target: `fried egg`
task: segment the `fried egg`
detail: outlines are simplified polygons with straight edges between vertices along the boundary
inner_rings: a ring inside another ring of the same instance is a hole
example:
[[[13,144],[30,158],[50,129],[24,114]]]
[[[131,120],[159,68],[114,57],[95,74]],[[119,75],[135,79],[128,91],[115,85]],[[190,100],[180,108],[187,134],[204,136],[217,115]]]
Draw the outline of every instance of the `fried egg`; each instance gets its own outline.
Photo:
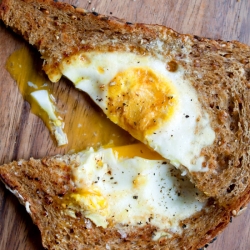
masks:
[[[77,88],[89,94],[90,96],[111,120],[126,130],[134,137],[147,145],[171,162],[174,166],[178,167],[182,164],[190,171],[205,171],[209,168],[204,164],[205,158],[200,154],[203,148],[213,144],[215,137],[215,133],[210,124],[209,115],[202,108],[195,89],[190,82],[185,76],[183,67],[173,62],[167,62],[161,57],[155,57],[147,55],[139,55],[129,52],[94,52],[83,52],[72,56],[61,62],[60,69],[62,74],[72,81]],[[173,71],[167,69],[171,63],[176,67]]]
[[[158,228],[158,233],[162,232],[167,229],[176,232],[180,230],[180,221],[189,217],[203,208],[205,204],[198,200],[200,193],[186,177],[181,177],[180,172],[164,160],[150,160],[139,157],[124,157],[123,147],[114,149],[111,148],[107,149],[100,148],[97,152],[91,149],[78,153],[79,166],[72,168],[72,181],[76,188],[75,192],[70,193],[64,202],[64,206],[70,216],[74,216],[74,210],[76,206],[80,207],[80,210],[84,217],[89,219],[97,226],[105,228],[110,226],[118,227],[122,225],[126,227],[140,226],[144,226],[149,224]]]

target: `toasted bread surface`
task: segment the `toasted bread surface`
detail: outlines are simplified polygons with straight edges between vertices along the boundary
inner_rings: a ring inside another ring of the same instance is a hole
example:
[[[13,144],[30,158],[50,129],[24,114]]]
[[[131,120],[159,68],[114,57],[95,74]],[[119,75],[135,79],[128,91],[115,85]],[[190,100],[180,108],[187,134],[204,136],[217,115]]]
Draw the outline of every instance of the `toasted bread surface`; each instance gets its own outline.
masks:
[[[59,69],[60,61],[80,51],[122,51],[126,50],[139,54],[150,54],[161,53],[166,57],[166,61],[174,61],[185,69],[185,77],[190,80],[197,91],[202,108],[209,114],[212,127],[216,134],[216,138],[213,144],[203,149],[202,153],[206,159],[210,171],[204,172],[190,172],[189,176],[199,189],[210,197],[214,197],[224,206],[228,206],[232,209],[237,209],[248,201],[250,189],[248,164],[249,160],[249,121],[248,116],[249,112],[250,86],[250,47],[236,41],[229,42],[212,40],[189,35],[179,34],[171,29],[158,25],[132,24],[112,17],[102,16],[97,13],[75,8],[67,4],[58,3],[48,0],[29,1],[25,0],[3,0],[0,9],[0,15],[5,24],[19,33],[31,44],[37,47],[44,60],[44,70],[49,75],[60,74]],[[160,52],[156,42],[160,40],[163,44]]]
[[[127,230],[125,235],[121,231],[114,227],[109,227],[105,229],[97,226],[88,219],[83,216],[76,208],[75,212],[75,216],[70,215],[65,208],[64,199],[70,193],[74,191],[75,187],[71,180],[71,169],[79,164],[77,155],[66,155],[64,156],[57,156],[40,160],[31,159],[27,161],[22,160],[1,166],[0,169],[0,178],[9,190],[14,193],[22,204],[24,204],[33,221],[39,228],[41,232],[44,247],[50,249],[196,249],[202,247],[209,242],[229,223],[230,217],[230,211],[218,205],[211,199],[207,201],[207,205],[199,212],[188,218],[180,222],[183,229],[182,233],[171,233],[171,237],[163,237],[156,241],[151,239],[155,229],[152,225],[133,227]]]
[[[216,171],[207,173],[190,174],[190,177],[194,180],[198,187],[209,195],[218,198],[223,205],[238,209],[249,200],[248,166],[248,151],[249,151],[247,130],[248,126],[247,118],[248,110],[247,106],[249,98],[248,88],[249,78],[249,50],[248,46],[235,42],[229,42],[213,41],[196,37],[188,36],[181,36],[173,31],[169,31],[169,38],[174,34],[182,40],[187,37],[191,45],[193,54],[189,55],[192,60],[192,64],[187,72],[187,76],[191,75],[195,80],[194,85],[199,89],[200,97],[204,107],[208,110],[213,118],[213,128],[217,128],[217,138],[215,144],[219,147],[214,152],[214,147],[205,149],[206,153],[210,157],[211,166]],[[66,36],[66,42],[59,46],[55,47],[57,39],[57,35],[54,41],[49,42],[46,38],[42,39],[44,45],[39,45],[38,41],[34,39],[33,43],[40,51],[46,61],[48,66],[45,65],[45,70],[49,73],[49,69],[57,70],[57,61],[67,56],[61,52],[66,51],[69,55],[80,49],[95,49],[95,47],[86,48],[82,47],[78,44],[69,44],[70,39]],[[75,16],[84,11],[78,10],[62,4],[60,8],[67,9],[72,17],[71,18],[63,16],[60,22],[66,21],[66,28],[65,33],[70,37],[74,32],[70,34],[71,27],[75,25]],[[109,21],[104,19],[104,24],[110,28],[111,23],[115,27],[125,28],[132,30],[136,28],[132,25],[116,20]],[[34,19],[28,19],[27,26],[22,28],[16,27],[18,33],[26,34],[26,40],[32,39],[25,29],[33,27],[31,24],[37,24]],[[85,12],[86,20],[94,20],[93,23],[97,23],[97,30],[100,29],[101,22],[95,14]],[[49,11],[57,11],[58,5],[50,2],[39,4],[45,4]],[[44,8],[43,13],[38,12],[45,23],[45,29],[47,26],[46,17],[50,18],[49,13]],[[1,13],[6,23],[14,28],[16,24],[8,24],[7,15],[7,7]],[[30,34],[36,35],[43,31],[32,30]],[[95,39],[96,35],[93,29],[93,40],[89,40],[91,46]],[[56,34],[53,27],[53,31],[46,30],[50,35]],[[20,7],[16,6],[16,12],[21,14]],[[13,20],[15,15],[10,15],[8,20]],[[140,30],[139,34],[143,33],[147,26]],[[145,37],[152,37],[149,31]],[[8,6],[7,0],[2,6]],[[41,33],[38,37],[43,37],[45,33]],[[177,53],[173,53],[173,58],[176,58]],[[186,46],[186,40],[181,44]],[[113,36],[113,27],[110,32]],[[204,74],[201,80],[200,73]],[[118,39],[122,34],[117,34]],[[181,64],[181,59],[176,59]],[[60,11],[55,13],[59,16]],[[242,68],[244,73],[240,74]],[[87,35],[83,38],[87,40]],[[102,49],[107,49],[101,45]],[[123,48],[118,46],[118,50]],[[153,30],[155,28],[148,26]],[[207,78],[208,82],[203,80]],[[210,91],[214,88],[214,92]],[[83,17],[80,18],[81,22]]]

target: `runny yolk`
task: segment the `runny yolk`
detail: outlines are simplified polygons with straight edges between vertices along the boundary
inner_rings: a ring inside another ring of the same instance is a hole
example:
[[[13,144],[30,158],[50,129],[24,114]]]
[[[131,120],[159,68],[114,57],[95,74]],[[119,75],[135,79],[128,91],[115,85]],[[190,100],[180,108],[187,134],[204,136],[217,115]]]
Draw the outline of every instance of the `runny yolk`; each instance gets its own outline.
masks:
[[[146,146],[145,144],[139,142],[134,144],[116,147],[112,147],[112,150],[118,153],[118,158],[127,158],[140,157],[151,160],[164,160],[164,158],[155,151],[154,151]]]
[[[37,70],[42,67],[42,61],[37,59],[32,51],[27,47],[23,47],[11,54],[7,61],[6,66],[7,70],[16,81],[18,85],[20,93],[22,94],[23,98],[31,104],[31,111],[35,114],[42,118],[42,119],[48,128],[51,129],[51,126],[48,115],[45,111],[43,111],[37,102],[35,102],[30,94],[35,91],[40,90],[47,90],[50,95],[51,93],[51,86],[48,82],[47,78],[43,72]]]
[[[58,95],[59,102],[64,109],[58,108],[62,111],[57,112],[65,123],[64,130],[68,138],[68,145],[65,146],[67,152],[71,150],[78,152],[89,147],[99,148],[100,146],[111,147],[117,152],[119,157],[129,158],[137,156],[148,159],[162,160],[161,156],[143,144],[139,143],[126,132],[108,119],[90,100],[85,94],[73,89],[72,94],[67,91],[60,91],[60,95]],[[57,83],[52,84],[41,70],[42,66],[42,61],[36,53],[28,47],[24,47],[14,52],[7,60],[6,67],[10,74],[16,81],[23,98],[30,103],[32,112],[40,117],[50,130],[50,126],[49,117],[34,100],[30,95],[32,92],[43,89],[48,91],[51,95],[56,96],[56,91],[59,87]],[[161,96],[163,91],[159,90],[154,91],[161,99],[169,104],[168,98]],[[129,79],[136,78],[135,74],[144,74],[145,72],[138,70],[131,73]],[[116,76],[117,86],[121,83],[123,74]],[[131,111],[126,111],[129,119],[136,118],[131,116]],[[131,84],[132,87],[138,92],[143,90]],[[132,107],[137,105],[133,102],[129,103],[125,100],[127,104]],[[152,91],[152,87],[149,86],[144,92]],[[150,125],[140,124],[141,127],[150,127]],[[62,80],[59,85],[66,88]],[[148,72],[147,75],[152,75],[154,81],[155,76]],[[157,101],[155,107],[161,104]],[[118,97],[117,102],[122,102]],[[135,112],[139,112],[138,107]],[[113,92],[111,89],[111,97]],[[146,77],[141,76],[140,78]]]
[[[117,74],[115,78],[109,83],[108,92],[107,110],[106,112],[112,121],[119,125],[136,138],[142,141],[145,137],[145,135],[150,134],[157,128],[161,126],[162,122],[171,119],[178,103],[177,98],[177,92],[171,82],[162,77],[157,75],[150,69],[146,67],[147,68],[132,68]]]

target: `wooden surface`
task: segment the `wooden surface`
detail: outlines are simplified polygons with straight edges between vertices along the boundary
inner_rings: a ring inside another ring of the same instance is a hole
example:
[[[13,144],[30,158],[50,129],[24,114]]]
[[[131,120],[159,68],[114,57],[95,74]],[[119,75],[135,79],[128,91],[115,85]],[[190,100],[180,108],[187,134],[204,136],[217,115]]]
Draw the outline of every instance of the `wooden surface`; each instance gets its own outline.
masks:
[[[250,45],[250,0],[206,0],[125,0],[121,1],[115,0],[83,0],[81,1],[68,1],[73,4],[90,10],[94,10],[103,14],[112,15],[122,18],[132,22],[141,22],[162,24],[172,28],[181,33],[188,33],[217,39],[232,40],[238,40]],[[39,118],[30,113],[29,106],[22,98],[19,92],[16,84],[5,69],[5,64],[8,57],[12,52],[21,47],[24,43],[22,39],[4,27],[3,23],[0,22],[0,111],[1,115],[0,122],[0,164],[6,163],[13,160],[21,158],[27,159],[31,156],[36,157],[42,157],[46,155],[53,155],[57,153],[64,153],[69,149],[57,148],[51,138],[47,129]],[[40,236],[38,230],[32,223],[24,208],[18,203],[17,199],[0,184],[0,249],[5,250],[42,249]],[[227,229],[218,237],[217,241],[208,247],[209,250],[246,250],[250,249],[250,212],[248,209],[244,214],[234,219]],[[60,85],[55,86],[58,94],[68,88],[63,80]],[[76,91],[71,89],[69,92],[78,98],[82,98]]]

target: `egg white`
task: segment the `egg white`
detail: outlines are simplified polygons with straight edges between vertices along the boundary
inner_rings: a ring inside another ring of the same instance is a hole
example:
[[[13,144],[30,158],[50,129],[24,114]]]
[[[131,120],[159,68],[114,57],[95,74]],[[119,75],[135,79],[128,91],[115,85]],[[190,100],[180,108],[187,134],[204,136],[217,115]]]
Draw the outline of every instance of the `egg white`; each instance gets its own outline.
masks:
[[[82,208],[82,213],[94,223],[98,226],[106,228],[110,225],[117,227],[120,225],[127,226],[144,226],[149,224],[158,228],[159,232],[166,230],[170,230],[174,232],[181,230],[179,223],[182,220],[201,210],[204,206],[203,202],[198,201],[198,196],[200,193],[186,177],[180,178],[180,173],[172,166],[161,160],[148,160],[140,157],[128,158],[118,158],[116,153],[111,148],[107,149],[100,149],[96,152],[92,149],[78,153],[80,165],[72,168],[72,179],[78,191],[71,196]]]
[[[141,137],[131,133],[133,136],[149,146],[171,162],[174,166],[178,167],[182,164],[191,171],[205,171],[209,168],[203,166],[204,158],[201,154],[201,150],[205,147],[210,145],[214,142],[215,134],[210,124],[209,115],[201,108],[196,91],[192,85],[184,75],[184,70],[180,65],[175,72],[171,72],[166,69],[166,62],[162,57],[157,58],[150,56],[143,56],[128,52],[109,52],[105,53],[97,52],[84,52],[66,59],[62,62],[60,67],[62,74],[68,78],[75,84],[76,88],[80,89],[89,94],[92,99],[96,102],[110,118],[108,111],[109,99],[109,90],[112,84],[113,79],[120,73],[130,69],[139,68],[143,69],[148,68],[156,75],[166,80],[166,82],[173,89],[177,103],[174,108],[174,112],[168,120],[160,122],[150,133],[146,133]],[[118,125],[124,128],[124,124],[118,120]],[[145,101],[150,98],[145,97]]]
[[[64,130],[64,124],[55,113],[55,109],[56,109],[54,105],[51,101],[47,90],[38,90],[31,92],[31,96],[37,103],[42,110],[46,112],[49,118],[50,124],[51,122],[51,129],[53,133],[54,134],[58,144],[58,146],[62,146],[67,144],[68,142],[67,136],[65,132],[64,134],[63,128]],[[36,85],[29,81],[29,85],[35,87],[33,88],[38,88]]]

